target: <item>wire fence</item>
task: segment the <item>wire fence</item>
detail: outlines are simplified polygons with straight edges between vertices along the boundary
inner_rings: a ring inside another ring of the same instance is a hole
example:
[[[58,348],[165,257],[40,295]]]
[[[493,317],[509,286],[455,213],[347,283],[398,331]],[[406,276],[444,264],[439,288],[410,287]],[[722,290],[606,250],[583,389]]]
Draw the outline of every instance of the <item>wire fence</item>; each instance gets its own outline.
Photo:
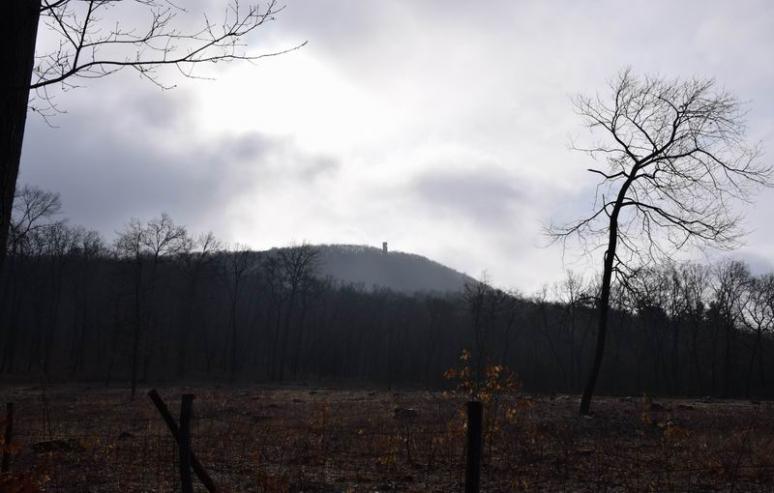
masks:
[[[192,450],[221,491],[281,492],[286,491],[462,491],[465,478],[465,430],[464,399],[430,392],[412,393],[287,390],[238,391],[198,389],[191,426]],[[769,405],[726,410],[699,409],[664,412],[645,419],[638,403],[624,404],[609,418],[575,418],[573,406],[540,399],[525,407],[523,397],[509,397],[484,409],[482,491],[774,491],[774,413]],[[135,492],[180,491],[178,446],[155,408],[143,394],[130,402],[124,393],[93,390],[74,394],[36,391],[37,397],[17,398],[12,471],[32,476],[44,491]],[[161,391],[173,416],[178,414],[180,390]],[[199,483],[194,491],[207,491]]]

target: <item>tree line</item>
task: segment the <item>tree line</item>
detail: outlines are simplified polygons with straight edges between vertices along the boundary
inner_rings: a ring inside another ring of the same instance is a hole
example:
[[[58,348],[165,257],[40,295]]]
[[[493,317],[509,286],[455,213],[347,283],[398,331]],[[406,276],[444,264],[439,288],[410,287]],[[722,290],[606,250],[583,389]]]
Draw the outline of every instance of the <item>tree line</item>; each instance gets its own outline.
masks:
[[[56,194],[25,186],[17,195],[8,250],[7,266],[0,280],[0,370],[6,380],[87,381],[126,385],[134,392],[138,384],[177,381],[340,382],[354,384],[441,387],[445,370],[454,366],[463,347],[472,350],[474,369],[480,372],[488,364],[504,364],[519,373],[526,390],[540,392],[581,392],[593,346],[600,283],[569,273],[565,280],[532,296],[500,290],[481,280],[468,283],[461,293],[402,293],[347,284],[319,274],[320,256],[315,246],[301,245],[256,252],[239,245],[223,246],[211,233],[195,237],[165,214],[148,221],[130,220],[110,245],[97,233],[57,219],[62,204]],[[706,395],[737,397],[772,397],[767,382],[774,377],[774,275],[754,276],[742,262],[726,261],[711,265],[669,263],[636,271],[612,289],[608,354],[599,383],[602,392],[619,394]]]

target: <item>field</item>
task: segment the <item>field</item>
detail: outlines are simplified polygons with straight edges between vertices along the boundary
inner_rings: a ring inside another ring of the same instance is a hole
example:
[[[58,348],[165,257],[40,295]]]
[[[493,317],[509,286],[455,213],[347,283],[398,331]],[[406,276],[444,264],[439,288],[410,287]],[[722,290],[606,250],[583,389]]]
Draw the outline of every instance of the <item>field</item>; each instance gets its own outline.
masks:
[[[442,492],[461,491],[464,478],[464,398],[440,392],[351,390],[298,387],[293,388],[196,386],[158,389],[175,416],[182,392],[194,392],[193,450],[222,491],[307,492],[386,491]],[[486,407],[482,491],[774,491],[774,404],[703,399],[601,398],[595,402],[593,418],[577,417],[577,396],[501,396]],[[106,492],[174,491],[179,488],[176,447],[160,416],[143,390],[132,402],[126,389],[79,386],[5,386],[0,393],[3,402],[15,402],[12,474],[17,486],[24,477],[44,491]],[[6,491],[11,481],[6,475]]]

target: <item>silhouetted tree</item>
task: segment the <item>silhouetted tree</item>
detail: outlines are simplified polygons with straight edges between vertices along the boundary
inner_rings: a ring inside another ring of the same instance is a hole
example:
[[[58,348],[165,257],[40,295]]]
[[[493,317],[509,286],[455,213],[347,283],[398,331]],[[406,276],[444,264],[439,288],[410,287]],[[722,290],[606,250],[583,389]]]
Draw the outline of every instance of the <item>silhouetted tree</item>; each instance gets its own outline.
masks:
[[[306,297],[310,291],[310,284],[316,272],[319,255],[318,251],[311,245],[303,244],[298,246],[282,249],[277,252],[280,268],[282,273],[283,285],[286,300],[283,321],[283,327],[279,350],[278,372],[277,377],[281,381],[284,376],[284,371],[287,364],[287,357],[291,334],[291,323],[299,301],[305,310],[306,304]],[[299,347],[303,336],[301,332],[305,314],[302,310],[297,336],[298,340],[296,347]]]
[[[745,325],[754,332],[755,337],[749,360],[747,372],[747,396],[750,398],[754,367],[756,359],[758,363],[758,379],[761,387],[765,386],[766,382],[765,371],[763,363],[764,359],[764,351],[763,336],[774,330],[774,274],[770,273],[760,277],[751,279],[747,286],[747,295],[742,308],[743,312],[742,317]]]
[[[739,261],[725,261],[715,267],[712,280],[712,299],[710,303],[710,321],[715,332],[713,339],[713,345],[716,349],[719,341],[718,332],[722,333],[723,353],[723,374],[722,397],[729,397],[732,393],[732,386],[736,376],[736,353],[737,329],[742,321],[747,301],[748,289],[751,278],[749,270],[745,264]],[[713,350],[713,370],[716,370],[715,355],[717,350]],[[715,376],[713,384],[717,381]]]
[[[235,380],[238,367],[237,357],[238,341],[238,305],[240,298],[240,294],[243,287],[245,275],[252,266],[251,252],[245,247],[241,245],[234,245],[233,247],[225,251],[221,260],[221,273],[227,288],[229,301],[230,354],[229,375],[232,382]]]
[[[96,330],[95,298],[94,289],[98,279],[101,258],[107,255],[107,250],[102,238],[97,232],[87,230],[81,227],[74,227],[73,232],[74,237],[72,248],[69,253],[73,273],[70,280],[72,298],[70,352],[70,377],[83,369],[85,364],[87,347],[86,343],[90,336],[90,331]]]
[[[552,234],[559,239],[577,236],[590,241],[601,239],[604,246],[601,288],[598,301],[599,314],[595,352],[580,406],[580,414],[588,414],[604,354],[613,276],[625,286],[627,277],[638,266],[669,256],[670,252],[688,244],[705,243],[728,248],[738,236],[737,221],[729,209],[732,199],[749,200],[750,185],[768,183],[771,168],[758,165],[756,149],[745,146],[743,115],[735,98],[724,92],[716,90],[713,80],[670,81],[656,78],[637,78],[628,70],[624,70],[611,86],[611,94],[609,98],[580,96],[574,101],[577,111],[600,141],[578,149],[607,159],[608,169],[589,169],[601,178],[592,215],[567,226],[552,229]]]
[[[13,206],[13,213],[10,226],[10,235],[8,247],[10,255],[21,253],[29,250],[36,232],[50,227],[52,223],[51,219],[60,213],[62,205],[58,194],[30,186],[24,186],[16,195]]]
[[[503,317],[506,308],[509,295],[503,291],[492,287],[486,280],[486,276],[482,274],[482,279],[464,284],[463,298],[467,306],[472,330],[473,342],[472,359],[474,394],[478,393],[480,387],[486,379],[485,373],[486,365],[493,363],[492,346],[493,337],[497,334],[496,328],[502,317],[509,321],[509,317]]]
[[[587,316],[593,304],[597,293],[592,292],[592,287],[584,284],[583,278],[569,270],[564,280],[554,288],[554,296],[561,308],[560,319],[560,324],[567,332],[566,345],[571,390],[581,392],[582,358],[590,330],[591,318]]]
[[[195,311],[202,311],[197,301],[198,293],[201,283],[206,275],[206,269],[214,260],[214,254],[220,249],[220,244],[212,232],[200,235],[195,239],[188,236],[184,237],[178,257],[185,280],[186,289],[185,301],[182,305],[182,317],[185,322],[178,327],[177,346],[178,367],[177,371],[178,377],[183,377],[186,372],[188,356],[189,340],[194,326],[201,327],[200,318],[195,316]],[[197,332],[202,338],[206,338],[204,331],[200,328]]]
[[[705,266],[691,263],[682,265],[675,271],[679,290],[675,293],[679,298],[680,311],[677,315],[678,321],[689,333],[689,379],[694,386],[700,385],[703,377],[699,355],[700,351],[699,342],[700,333],[705,324],[707,294],[709,287],[709,269]]]
[[[13,370],[16,353],[16,346],[19,327],[18,319],[21,308],[21,297],[24,283],[30,283],[31,279],[26,279],[17,273],[23,258],[41,258],[46,248],[46,230],[61,224],[61,220],[56,219],[61,209],[61,201],[57,194],[26,185],[17,192],[14,202],[13,213],[11,220],[10,239],[8,246],[13,261],[8,267],[2,289],[3,299],[8,301],[7,309],[10,315],[7,323],[0,325],[5,341],[1,369],[9,371]],[[32,289],[31,284],[26,289]]]
[[[140,350],[143,339],[153,323],[152,303],[156,302],[154,298],[159,264],[164,257],[177,254],[184,249],[187,242],[187,233],[184,227],[176,225],[167,214],[162,214],[160,218],[154,219],[144,224],[137,219],[132,219],[123,231],[119,233],[115,246],[119,256],[131,263],[133,272],[134,300],[134,324],[131,353],[131,396],[135,397],[138,375]],[[151,355],[151,350],[146,343],[143,365],[147,369]]]

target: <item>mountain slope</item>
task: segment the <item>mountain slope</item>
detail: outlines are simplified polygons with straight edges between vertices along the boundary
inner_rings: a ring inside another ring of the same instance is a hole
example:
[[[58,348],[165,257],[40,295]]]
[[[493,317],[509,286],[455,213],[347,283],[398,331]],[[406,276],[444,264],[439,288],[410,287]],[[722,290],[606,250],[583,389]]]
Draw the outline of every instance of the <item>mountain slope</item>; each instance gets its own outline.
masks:
[[[381,249],[360,245],[322,245],[317,247],[320,253],[320,275],[327,276],[344,283],[359,284],[368,289],[382,287],[406,293],[421,292],[457,292],[462,290],[465,282],[472,279],[464,274],[419,255],[400,252],[390,252],[386,254]]]

